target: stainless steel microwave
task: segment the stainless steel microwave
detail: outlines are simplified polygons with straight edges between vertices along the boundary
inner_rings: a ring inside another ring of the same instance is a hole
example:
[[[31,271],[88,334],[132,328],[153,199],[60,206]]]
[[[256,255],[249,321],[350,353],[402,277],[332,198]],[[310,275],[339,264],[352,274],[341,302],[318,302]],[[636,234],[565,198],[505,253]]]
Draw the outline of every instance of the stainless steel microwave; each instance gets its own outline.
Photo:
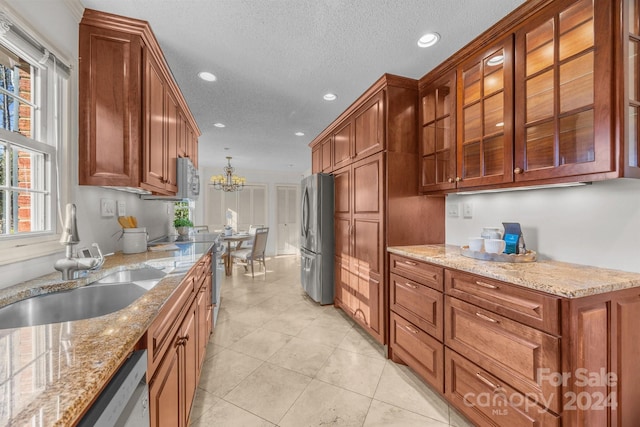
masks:
[[[197,200],[200,192],[200,182],[198,170],[189,158],[177,158],[177,185],[178,189],[175,196],[145,195],[141,195],[141,198],[147,200],[174,200],[176,201],[188,199],[193,200]]]

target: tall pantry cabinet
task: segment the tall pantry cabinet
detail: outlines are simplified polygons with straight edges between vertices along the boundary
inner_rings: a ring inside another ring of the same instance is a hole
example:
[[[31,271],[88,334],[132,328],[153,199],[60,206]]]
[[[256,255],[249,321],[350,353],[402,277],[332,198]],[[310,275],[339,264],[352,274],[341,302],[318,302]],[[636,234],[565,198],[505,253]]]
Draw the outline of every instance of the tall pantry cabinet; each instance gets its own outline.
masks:
[[[332,173],[335,178],[335,305],[350,316],[380,343],[387,343],[387,301],[388,292],[387,279],[388,263],[385,254],[386,246],[437,243],[444,243],[444,199],[440,197],[428,198],[418,194],[418,151],[416,117],[418,109],[418,89],[416,80],[385,74],[376,82],[310,144],[312,151],[312,172]]]

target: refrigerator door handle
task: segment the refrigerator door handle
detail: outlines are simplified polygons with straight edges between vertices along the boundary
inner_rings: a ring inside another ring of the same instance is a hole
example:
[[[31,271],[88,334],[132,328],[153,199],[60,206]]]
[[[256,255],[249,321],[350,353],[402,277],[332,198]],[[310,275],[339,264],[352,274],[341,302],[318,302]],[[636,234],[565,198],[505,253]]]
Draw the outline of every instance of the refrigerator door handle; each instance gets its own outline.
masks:
[[[309,216],[310,218],[309,211],[310,207],[309,192],[308,188],[305,188],[303,199],[302,212],[302,235],[306,238],[309,232]]]

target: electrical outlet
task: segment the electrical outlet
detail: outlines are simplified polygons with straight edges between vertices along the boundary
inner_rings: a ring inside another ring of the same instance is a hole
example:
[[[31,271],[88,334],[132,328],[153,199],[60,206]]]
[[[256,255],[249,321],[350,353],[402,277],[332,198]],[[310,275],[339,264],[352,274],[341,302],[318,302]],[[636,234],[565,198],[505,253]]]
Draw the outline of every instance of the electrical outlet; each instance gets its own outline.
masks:
[[[463,217],[466,218],[472,218],[473,216],[473,206],[471,202],[467,202],[463,203]]]
[[[113,217],[115,214],[115,201],[111,199],[101,199],[101,216],[104,217]]]
[[[126,205],[124,201],[118,201],[117,204],[118,216],[126,216]]]
[[[455,203],[448,203],[446,204],[447,210],[447,216],[451,218],[458,218],[459,216],[459,206],[457,202]]]

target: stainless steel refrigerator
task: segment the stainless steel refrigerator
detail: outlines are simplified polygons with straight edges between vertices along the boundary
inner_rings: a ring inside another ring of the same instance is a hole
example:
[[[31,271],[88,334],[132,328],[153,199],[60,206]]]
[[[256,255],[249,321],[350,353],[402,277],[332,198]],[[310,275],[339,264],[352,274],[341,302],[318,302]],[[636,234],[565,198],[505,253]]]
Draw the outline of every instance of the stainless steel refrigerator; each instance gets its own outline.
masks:
[[[304,178],[301,183],[301,273],[301,280],[302,286],[310,297],[321,304],[332,304],[334,297],[334,224],[333,220],[334,210],[334,179],[332,175],[326,174],[314,174]]]

